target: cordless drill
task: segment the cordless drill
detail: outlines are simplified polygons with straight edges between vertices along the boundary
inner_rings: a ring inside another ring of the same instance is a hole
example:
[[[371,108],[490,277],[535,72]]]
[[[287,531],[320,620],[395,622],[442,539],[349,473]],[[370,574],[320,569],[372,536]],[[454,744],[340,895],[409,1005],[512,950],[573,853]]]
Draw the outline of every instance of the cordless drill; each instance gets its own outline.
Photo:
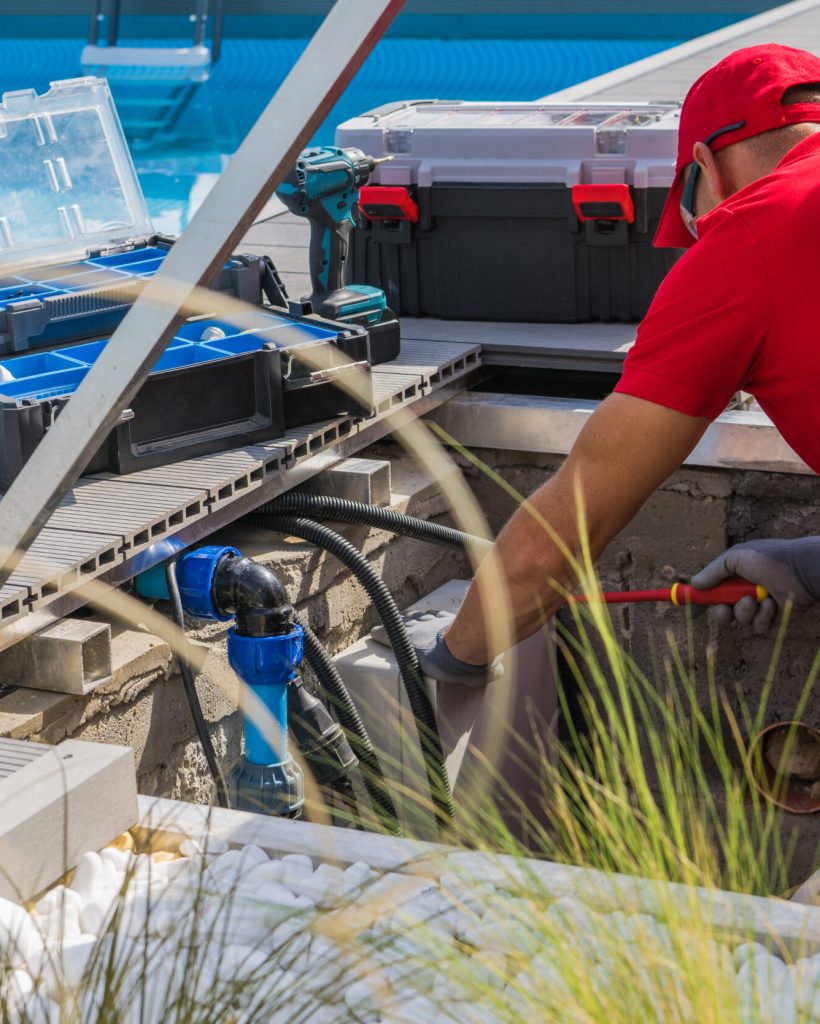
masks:
[[[359,149],[325,146],[304,150],[291,171],[277,190],[277,196],[292,213],[307,217],[311,225],[309,257],[312,292],[309,298],[316,313],[333,320],[352,320],[366,325],[378,323],[386,312],[385,293],[377,288],[365,285],[344,285],[344,271],[351,229],[354,225],[352,211],[359,198],[359,189],[366,184],[375,166],[392,157],[378,159],[367,156]]]

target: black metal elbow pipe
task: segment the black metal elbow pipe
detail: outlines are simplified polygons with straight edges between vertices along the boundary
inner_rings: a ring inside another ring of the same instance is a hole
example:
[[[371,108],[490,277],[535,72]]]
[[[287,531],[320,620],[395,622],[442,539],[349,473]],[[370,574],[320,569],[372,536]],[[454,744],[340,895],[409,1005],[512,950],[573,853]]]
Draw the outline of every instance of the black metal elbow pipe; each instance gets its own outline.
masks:
[[[218,565],[214,577],[213,589],[214,601],[222,614],[234,614],[237,631],[242,635],[254,637],[282,635],[291,631],[294,623],[294,610],[288,599],[284,586],[273,571],[247,557],[226,556]]]

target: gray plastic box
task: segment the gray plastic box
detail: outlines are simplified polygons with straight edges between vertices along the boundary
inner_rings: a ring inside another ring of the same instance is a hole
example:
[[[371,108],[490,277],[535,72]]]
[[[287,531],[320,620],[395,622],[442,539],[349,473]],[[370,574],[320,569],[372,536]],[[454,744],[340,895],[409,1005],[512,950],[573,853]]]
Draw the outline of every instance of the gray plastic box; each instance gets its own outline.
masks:
[[[353,239],[352,278],[385,288],[389,304],[401,314],[487,320],[540,321],[640,320],[661,280],[680,253],[651,247],[664,199],[674,176],[679,104],[588,104],[498,103],[422,100],[382,107],[345,122],[336,131],[336,144],[394,159],[378,167],[363,194],[362,207],[376,218],[361,217]],[[374,187],[404,190],[417,211],[406,214],[407,202],[392,204],[389,193],[370,191]]]

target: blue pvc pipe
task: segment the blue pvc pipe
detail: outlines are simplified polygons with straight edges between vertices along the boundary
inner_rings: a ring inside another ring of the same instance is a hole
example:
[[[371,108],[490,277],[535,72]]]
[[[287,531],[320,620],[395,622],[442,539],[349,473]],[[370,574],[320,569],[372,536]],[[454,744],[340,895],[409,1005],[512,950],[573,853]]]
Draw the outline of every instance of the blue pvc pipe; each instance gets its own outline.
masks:
[[[240,678],[250,687],[271,713],[276,723],[274,729],[253,721],[246,710],[244,716],[245,757],[250,764],[262,765],[281,764],[288,759],[287,685],[296,673],[302,659],[303,631],[297,624],[290,633],[281,636],[263,637],[250,637],[238,634],[233,628],[228,635],[228,655],[231,666]]]

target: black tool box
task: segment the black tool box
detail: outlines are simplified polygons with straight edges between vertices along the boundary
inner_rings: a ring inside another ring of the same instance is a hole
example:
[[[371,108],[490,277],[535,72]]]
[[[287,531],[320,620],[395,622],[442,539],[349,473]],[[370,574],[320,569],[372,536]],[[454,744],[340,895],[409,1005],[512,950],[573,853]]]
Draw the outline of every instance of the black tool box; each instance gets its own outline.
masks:
[[[340,125],[336,134],[336,145],[359,148],[374,156],[390,155],[394,159],[376,168],[370,185],[362,188],[358,224],[351,239],[350,279],[382,287],[389,306],[401,315],[480,320],[540,322],[637,321],[643,317],[661,280],[680,254],[677,250],[653,249],[652,240],[674,171],[679,111],[678,104],[575,104],[420,101],[385,106]]]
[[[314,317],[295,321],[280,311],[260,311],[238,325],[206,318],[192,319],[182,326],[103,445],[85,468],[85,472],[127,473],[284,435],[287,429],[340,415],[363,417],[372,414],[367,332],[348,329],[340,333],[338,325]],[[8,488],[108,342],[99,340],[55,350],[29,353],[0,361],[0,491]],[[354,371],[359,371],[357,398],[337,384]]]
[[[41,97],[30,91],[4,94],[0,108],[0,452],[0,488],[6,489],[79,385],[138,292],[141,283],[158,269],[172,241],[155,236],[106,81],[88,78],[56,83]],[[373,412],[370,345],[366,327],[326,321],[294,302],[286,308],[266,306],[226,321],[207,316],[190,319],[180,329],[85,472],[125,473],[284,435],[288,429],[341,415],[364,417]],[[271,301],[287,302],[274,268],[266,258],[233,257],[217,275],[213,286],[257,306],[265,294]],[[360,370],[355,397],[345,385],[345,376]]]

